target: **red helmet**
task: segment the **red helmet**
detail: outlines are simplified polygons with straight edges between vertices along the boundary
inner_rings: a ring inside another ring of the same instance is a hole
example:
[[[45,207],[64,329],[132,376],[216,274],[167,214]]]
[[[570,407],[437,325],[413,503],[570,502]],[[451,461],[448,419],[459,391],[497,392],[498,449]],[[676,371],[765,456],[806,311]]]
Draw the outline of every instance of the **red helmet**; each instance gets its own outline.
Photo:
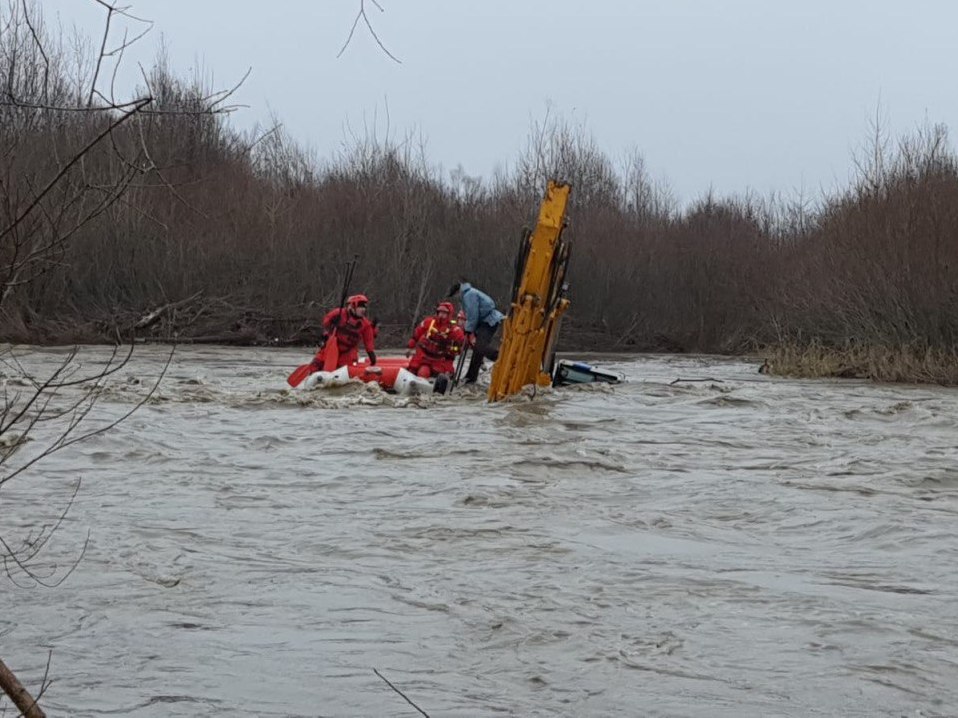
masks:
[[[454,311],[454,305],[450,302],[443,301],[438,304],[436,308],[437,313],[441,311],[445,311],[451,319]]]
[[[351,295],[347,300],[347,306],[351,307],[366,306],[369,302],[368,298],[362,294]]]

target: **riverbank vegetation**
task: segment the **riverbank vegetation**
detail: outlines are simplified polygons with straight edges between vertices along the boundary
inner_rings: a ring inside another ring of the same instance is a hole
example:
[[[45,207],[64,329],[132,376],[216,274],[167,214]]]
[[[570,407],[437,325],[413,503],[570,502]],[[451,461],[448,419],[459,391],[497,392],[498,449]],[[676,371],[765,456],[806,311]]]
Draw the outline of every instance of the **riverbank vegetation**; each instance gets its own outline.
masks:
[[[98,3],[104,14],[104,32],[97,50],[78,40],[68,52],[63,42],[52,41],[37,6],[27,0],[9,0],[0,6],[0,317],[30,337],[22,318],[34,311],[32,302],[41,299],[43,286],[73,269],[73,258],[87,258],[88,239],[100,231],[116,208],[129,205],[138,188],[168,184],[141,132],[175,114],[178,119],[212,117],[227,111],[230,91],[196,95],[190,106],[164,107],[154,96],[152,87],[128,100],[117,100],[107,67],[139,38],[125,35],[118,42],[110,31],[112,21],[122,17],[148,24],[103,1]],[[29,367],[17,347],[0,345],[0,363],[4,390],[0,408],[0,491],[24,482],[50,456],[114,428],[140,408],[156,390],[169,364],[169,359],[145,397],[117,417],[97,418],[95,409],[108,378],[124,368],[133,351],[115,347],[110,359],[90,369],[77,362],[75,348],[49,368]],[[19,589],[58,586],[77,568],[88,543],[81,538],[73,562],[46,558],[51,541],[68,525],[67,518],[80,489],[80,476],[65,486],[47,480],[36,504],[5,512],[0,527],[0,575]],[[49,685],[51,651],[37,689],[28,689],[6,663],[0,659],[0,713],[5,713],[4,694],[22,717],[44,718],[41,702]]]
[[[877,126],[846,187],[820,197],[705,196],[681,206],[665,184],[653,180],[638,153],[619,159],[606,155],[585,128],[551,115],[531,128],[527,149],[505,169],[483,181],[431,165],[426,147],[412,135],[397,140],[355,136],[336,157],[315,157],[277,126],[240,132],[210,106],[216,96],[200,78],[183,79],[161,57],[134,96],[151,96],[154,104],[113,128],[109,142],[91,151],[0,245],[3,296],[0,337],[12,342],[57,343],[114,341],[135,329],[147,339],[315,345],[323,311],[338,303],[343,262],[359,254],[353,288],[369,295],[386,343],[400,340],[460,274],[505,302],[522,227],[532,223],[548,177],[562,178],[574,185],[569,230],[574,246],[570,277],[572,306],[561,349],[744,353],[768,356],[775,372],[958,383],[958,163],[944,127],[930,126],[893,142]],[[10,226],[83,143],[120,117],[122,108],[99,114],[71,111],[89,106],[91,98],[74,93],[66,46],[61,42],[45,59],[30,51],[29,30],[0,37],[0,82],[16,89],[17,102],[0,102],[0,224]]]

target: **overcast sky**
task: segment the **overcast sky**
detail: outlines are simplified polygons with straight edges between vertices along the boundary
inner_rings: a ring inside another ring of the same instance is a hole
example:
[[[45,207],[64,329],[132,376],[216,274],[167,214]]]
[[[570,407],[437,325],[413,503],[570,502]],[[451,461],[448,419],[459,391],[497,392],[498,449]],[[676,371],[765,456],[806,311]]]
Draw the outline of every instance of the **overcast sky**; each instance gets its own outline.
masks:
[[[668,179],[680,199],[689,200],[713,188],[721,195],[747,191],[818,194],[847,184],[855,151],[865,142],[876,114],[893,135],[909,132],[926,122],[958,126],[958,3],[953,0],[511,0],[380,0],[384,13],[366,0],[369,16],[385,47],[402,62],[390,61],[364,27],[358,27],[349,47],[337,58],[359,7],[359,0],[121,0],[155,25],[133,59],[149,62],[162,33],[175,68],[185,72],[199,65],[213,75],[218,86],[230,85],[252,66],[252,72],[236,99],[247,106],[231,120],[240,128],[267,122],[273,112],[295,139],[327,156],[343,145],[347,124],[362,134],[365,125],[399,139],[411,130],[424,136],[429,160],[450,170],[461,164],[468,174],[484,176],[512,163],[526,144],[531,124],[551,112],[585,127],[613,159],[638,148],[654,177]],[[98,33],[104,12],[93,0],[40,0],[50,20]]]

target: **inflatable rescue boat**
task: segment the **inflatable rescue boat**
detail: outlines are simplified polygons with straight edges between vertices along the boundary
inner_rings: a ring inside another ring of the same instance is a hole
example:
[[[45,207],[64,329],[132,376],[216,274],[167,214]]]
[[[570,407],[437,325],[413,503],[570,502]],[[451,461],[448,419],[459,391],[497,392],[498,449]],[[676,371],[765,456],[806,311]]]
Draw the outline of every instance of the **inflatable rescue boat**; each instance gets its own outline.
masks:
[[[331,372],[319,371],[309,375],[303,385],[303,389],[330,388],[344,385],[356,380],[366,383],[374,382],[386,391],[406,396],[431,393],[445,393],[449,385],[449,377],[443,374],[431,379],[423,379],[407,369],[409,359],[402,357],[380,357],[376,365],[371,365],[366,359],[345,365]]]

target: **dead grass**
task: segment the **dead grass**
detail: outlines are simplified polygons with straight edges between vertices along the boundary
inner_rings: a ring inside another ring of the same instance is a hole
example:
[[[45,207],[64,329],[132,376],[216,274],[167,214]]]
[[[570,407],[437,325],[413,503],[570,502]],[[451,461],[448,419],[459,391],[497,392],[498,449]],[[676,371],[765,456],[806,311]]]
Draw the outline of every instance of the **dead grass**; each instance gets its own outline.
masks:
[[[817,342],[806,345],[788,344],[768,348],[764,353],[771,366],[771,373],[784,376],[801,377],[827,377],[868,379],[878,382],[924,383],[951,386],[958,386],[958,351],[916,346],[864,346],[830,347]]]

